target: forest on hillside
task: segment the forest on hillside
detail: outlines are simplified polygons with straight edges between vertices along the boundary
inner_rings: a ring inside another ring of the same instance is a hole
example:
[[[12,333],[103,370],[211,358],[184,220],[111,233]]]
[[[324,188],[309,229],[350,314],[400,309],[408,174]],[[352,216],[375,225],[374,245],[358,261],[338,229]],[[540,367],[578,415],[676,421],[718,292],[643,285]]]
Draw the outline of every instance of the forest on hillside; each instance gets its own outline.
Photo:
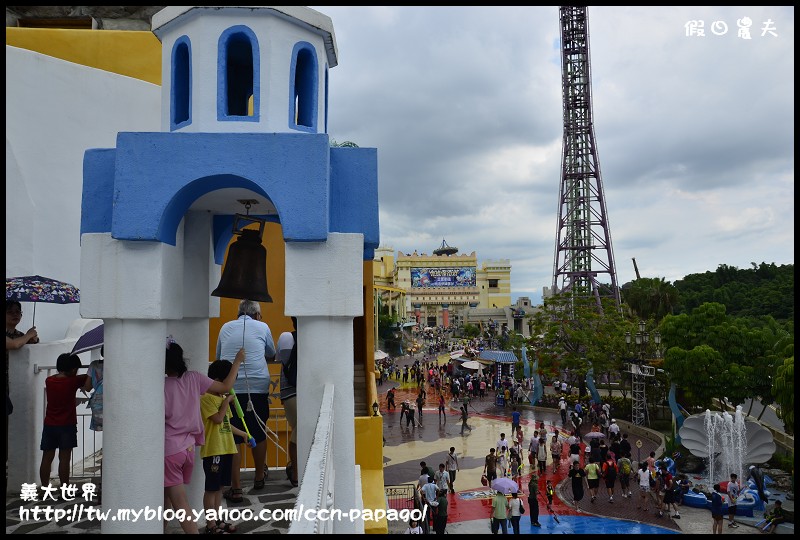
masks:
[[[678,292],[678,300],[675,313],[687,313],[707,302],[715,302],[725,305],[727,315],[735,317],[752,317],[771,316],[777,321],[784,322],[794,320],[794,271],[793,264],[780,265],[763,263],[759,264],[751,263],[752,268],[741,269],[724,264],[719,265],[716,271],[689,275],[673,284]]]

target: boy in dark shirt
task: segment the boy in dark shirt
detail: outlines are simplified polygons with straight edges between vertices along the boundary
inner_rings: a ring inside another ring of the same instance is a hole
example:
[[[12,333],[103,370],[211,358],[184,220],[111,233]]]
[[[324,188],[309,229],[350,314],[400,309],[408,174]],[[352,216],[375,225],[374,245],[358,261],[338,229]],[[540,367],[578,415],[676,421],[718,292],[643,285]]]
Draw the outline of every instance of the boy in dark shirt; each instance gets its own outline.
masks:
[[[777,526],[785,521],[786,515],[782,508],[782,502],[776,499],[774,508],[772,511],[765,514],[765,526],[763,527],[761,532],[766,533],[774,533]]]
[[[76,374],[82,363],[77,355],[63,353],[57,359],[56,368],[58,373],[47,378],[45,382],[46,388],[46,410],[40,448],[43,452],[40,468],[40,479],[42,488],[49,486],[52,463],[57,449],[59,452],[58,476],[63,487],[69,483],[72,450],[77,446],[76,392],[84,386],[88,376]]]

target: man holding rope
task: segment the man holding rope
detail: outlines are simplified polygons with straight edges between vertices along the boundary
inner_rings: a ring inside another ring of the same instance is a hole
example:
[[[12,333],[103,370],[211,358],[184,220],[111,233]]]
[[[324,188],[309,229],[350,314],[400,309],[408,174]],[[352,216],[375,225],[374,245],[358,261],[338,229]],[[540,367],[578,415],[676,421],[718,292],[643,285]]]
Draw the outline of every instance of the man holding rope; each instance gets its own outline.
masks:
[[[267,431],[266,421],[269,417],[270,376],[267,361],[275,357],[276,349],[269,326],[261,320],[261,308],[258,302],[244,299],[240,302],[237,319],[224,324],[220,330],[216,348],[216,359],[232,361],[240,348],[246,348],[246,358],[242,364],[233,388],[241,406],[243,418],[237,414],[231,420],[232,425],[250,434],[256,441],[256,446],[252,449],[255,471],[253,489],[258,490],[264,487],[266,475]],[[230,502],[243,502],[240,471],[241,463],[240,453],[233,454],[231,487],[223,496]],[[245,442],[242,437],[234,436],[237,446]]]

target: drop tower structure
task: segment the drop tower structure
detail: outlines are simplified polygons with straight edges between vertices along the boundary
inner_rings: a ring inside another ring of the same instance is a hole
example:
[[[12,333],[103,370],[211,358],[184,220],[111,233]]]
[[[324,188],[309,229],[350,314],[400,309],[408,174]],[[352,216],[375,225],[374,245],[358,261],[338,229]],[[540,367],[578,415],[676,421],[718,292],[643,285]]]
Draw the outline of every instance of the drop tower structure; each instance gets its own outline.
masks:
[[[563,136],[558,218],[553,277],[553,293],[572,293],[575,298],[594,298],[599,308],[601,297],[611,297],[619,307],[620,301],[610,231],[595,138],[592,109],[588,22],[587,7],[561,6],[559,10],[561,37],[561,55],[563,110]]]

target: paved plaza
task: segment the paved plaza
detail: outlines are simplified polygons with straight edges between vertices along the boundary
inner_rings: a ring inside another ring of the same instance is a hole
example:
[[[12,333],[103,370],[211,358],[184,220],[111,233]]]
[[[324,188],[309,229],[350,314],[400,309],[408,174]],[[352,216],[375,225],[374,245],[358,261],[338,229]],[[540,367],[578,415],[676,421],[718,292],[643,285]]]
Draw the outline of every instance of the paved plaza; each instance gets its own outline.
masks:
[[[415,485],[420,473],[419,462],[424,461],[435,469],[444,462],[450,447],[455,447],[461,463],[454,486],[456,493],[447,495],[449,502],[447,531],[451,534],[484,534],[490,532],[491,492],[480,483],[485,456],[503,431],[511,438],[510,409],[496,406],[493,397],[470,402],[468,424],[472,429],[461,435],[460,403],[448,402],[446,418],[440,418],[436,399],[429,394],[423,413],[423,424],[412,427],[399,423],[399,409],[386,411],[386,393],[390,387],[399,387],[398,381],[388,381],[379,387],[381,412],[384,419],[384,482],[386,486]],[[609,503],[602,488],[595,503],[590,503],[588,493],[584,498],[579,513],[571,504],[571,488],[567,477],[567,454],[562,461],[555,474],[550,463],[540,481],[540,527],[532,527],[529,510],[521,520],[521,533],[526,534],[711,534],[711,518],[709,510],[680,506],[680,519],[658,516],[651,504],[649,513],[637,509],[638,495],[634,481],[632,499],[621,498],[618,486],[614,502]],[[24,502],[16,495],[7,498],[6,532],[18,534],[100,534],[100,522],[96,519],[62,517],[59,521],[22,519],[20,510],[45,505],[41,502]],[[264,490],[252,491],[252,471],[243,473],[244,502],[236,504],[225,503],[227,507],[252,510],[255,514],[264,509],[288,509],[293,507],[298,488],[292,488],[282,470],[271,470]],[[526,449],[535,425],[544,422],[549,432],[555,427],[566,438],[556,410],[520,406]],[[241,534],[285,534],[290,526],[287,521],[262,522],[238,520],[236,524]],[[737,517],[740,528],[724,527],[723,534],[751,534],[757,532],[753,526],[760,518]],[[557,488],[551,510],[546,509],[543,485],[548,478]],[[416,398],[416,389],[400,387],[396,392],[396,403]],[[527,509],[527,487],[530,471],[526,462],[521,480],[522,498]],[[657,445],[652,441],[642,437],[641,457],[647,456]],[[74,508],[74,502],[59,500],[48,505],[63,510]],[[389,533],[402,532],[407,525],[403,523],[389,523]],[[181,534],[179,526],[174,521],[166,526],[167,534]],[[96,501],[84,505],[102,508]]]
[[[454,494],[448,494],[448,533],[488,534],[491,511],[490,489],[480,486],[485,454],[494,446],[502,431],[509,440],[511,433],[510,408],[495,405],[493,396],[470,402],[468,423],[472,429],[461,435],[460,402],[448,402],[446,419],[439,418],[437,399],[429,391],[423,411],[423,425],[407,426],[399,421],[399,409],[386,412],[386,393],[390,387],[397,387],[395,402],[399,405],[404,399],[415,400],[417,393],[416,387],[390,380],[379,387],[381,398],[381,411],[384,416],[384,437],[385,485],[415,484],[420,474],[419,462],[424,461],[435,470],[444,462],[451,446],[456,447],[461,469],[457,475]],[[636,508],[639,496],[636,481],[632,482],[633,499],[622,498],[617,484],[614,502],[609,504],[603,485],[594,504],[586,493],[578,513],[571,504],[571,488],[567,475],[567,455],[563,453],[557,472],[552,473],[552,462],[548,462],[547,471],[540,479],[540,528],[531,526],[529,512],[521,518],[521,534],[587,534],[592,533],[615,534],[711,534],[712,520],[709,510],[680,506],[680,518],[659,517],[652,503],[648,512]],[[558,429],[564,439],[569,435],[562,427],[560,417],[556,410],[529,407],[519,406],[525,439],[524,446],[525,454],[534,428],[544,422],[548,432]],[[740,528],[724,527],[724,534],[751,534],[757,532],[753,525],[758,519],[737,517]],[[542,493],[547,478],[557,488],[551,512],[547,510]],[[526,459],[521,480],[523,500],[527,508],[527,486],[531,471]],[[641,459],[657,448],[655,442],[642,437]],[[390,531],[400,532],[405,528],[397,524]],[[635,447],[633,459],[637,458]]]

